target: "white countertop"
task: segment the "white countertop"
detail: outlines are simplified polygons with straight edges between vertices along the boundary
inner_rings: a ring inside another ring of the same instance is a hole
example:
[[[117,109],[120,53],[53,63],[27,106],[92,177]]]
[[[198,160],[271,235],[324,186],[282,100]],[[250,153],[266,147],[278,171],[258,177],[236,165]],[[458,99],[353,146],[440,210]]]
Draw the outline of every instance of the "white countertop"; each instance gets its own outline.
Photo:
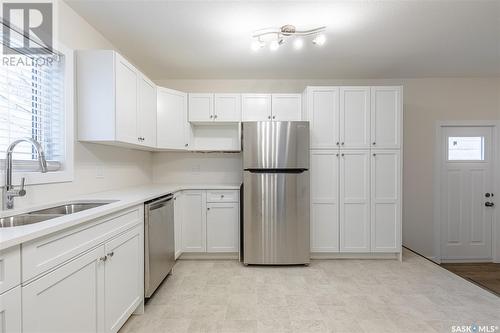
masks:
[[[64,201],[56,202],[24,208],[19,210],[4,211],[0,211],[0,217],[10,216],[47,208],[77,201],[116,201],[111,203],[84,211],[59,217],[41,222],[23,226],[0,228],[0,250],[8,248],[67,228],[72,227],[115,212],[167,194],[176,192],[182,190],[239,190],[240,184],[213,185],[203,184],[192,184],[188,185],[178,184],[151,184],[141,186],[131,187],[77,196]]]

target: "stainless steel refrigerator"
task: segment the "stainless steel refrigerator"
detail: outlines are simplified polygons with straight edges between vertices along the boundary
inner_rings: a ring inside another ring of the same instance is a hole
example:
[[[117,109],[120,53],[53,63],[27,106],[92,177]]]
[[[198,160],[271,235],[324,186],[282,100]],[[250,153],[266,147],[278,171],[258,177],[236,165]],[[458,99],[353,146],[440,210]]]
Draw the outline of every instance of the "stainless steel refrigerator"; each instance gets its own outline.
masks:
[[[243,123],[243,167],[244,171],[243,196],[243,263],[267,265],[308,264],[310,262],[309,197],[309,122],[292,121],[288,122],[270,122],[251,122]]]

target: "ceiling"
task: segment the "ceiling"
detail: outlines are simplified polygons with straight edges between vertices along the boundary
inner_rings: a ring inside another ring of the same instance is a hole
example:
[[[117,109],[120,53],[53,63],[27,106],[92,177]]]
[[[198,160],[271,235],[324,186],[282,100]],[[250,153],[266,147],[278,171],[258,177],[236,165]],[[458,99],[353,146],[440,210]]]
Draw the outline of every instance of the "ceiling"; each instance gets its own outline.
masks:
[[[65,0],[69,5],[114,44],[127,57],[154,79],[235,79],[272,78],[276,79],[351,78],[405,78],[473,76],[500,76],[500,1],[422,1],[282,1],[153,1]],[[308,43],[298,52],[290,43],[273,52],[266,48],[255,52],[250,49],[252,31],[277,26],[294,23],[299,29],[327,25],[327,43],[321,48]]]

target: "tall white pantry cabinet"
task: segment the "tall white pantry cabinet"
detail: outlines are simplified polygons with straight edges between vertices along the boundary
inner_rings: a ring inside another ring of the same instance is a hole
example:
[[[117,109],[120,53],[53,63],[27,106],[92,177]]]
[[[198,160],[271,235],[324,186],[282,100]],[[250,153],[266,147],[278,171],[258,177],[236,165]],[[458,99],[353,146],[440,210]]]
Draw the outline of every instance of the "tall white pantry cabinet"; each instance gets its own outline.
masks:
[[[348,87],[322,86],[320,87],[307,87],[303,94],[303,118],[310,121],[310,151],[311,197],[311,251],[313,256],[329,253],[385,254],[400,254],[402,249],[401,240],[402,180],[402,86],[352,86]]]

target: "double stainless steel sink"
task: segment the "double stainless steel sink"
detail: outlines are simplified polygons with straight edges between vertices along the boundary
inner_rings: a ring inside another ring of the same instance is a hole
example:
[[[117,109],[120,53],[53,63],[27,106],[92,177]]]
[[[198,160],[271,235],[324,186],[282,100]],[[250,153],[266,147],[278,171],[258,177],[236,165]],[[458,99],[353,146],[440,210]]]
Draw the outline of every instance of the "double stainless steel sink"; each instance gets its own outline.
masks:
[[[21,214],[0,218],[0,228],[12,227],[32,224],[71,214],[102,206],[113,202],[115,201],[101,201],[97,202],[75,202],[57,206],[51,207],[44,209]]]

